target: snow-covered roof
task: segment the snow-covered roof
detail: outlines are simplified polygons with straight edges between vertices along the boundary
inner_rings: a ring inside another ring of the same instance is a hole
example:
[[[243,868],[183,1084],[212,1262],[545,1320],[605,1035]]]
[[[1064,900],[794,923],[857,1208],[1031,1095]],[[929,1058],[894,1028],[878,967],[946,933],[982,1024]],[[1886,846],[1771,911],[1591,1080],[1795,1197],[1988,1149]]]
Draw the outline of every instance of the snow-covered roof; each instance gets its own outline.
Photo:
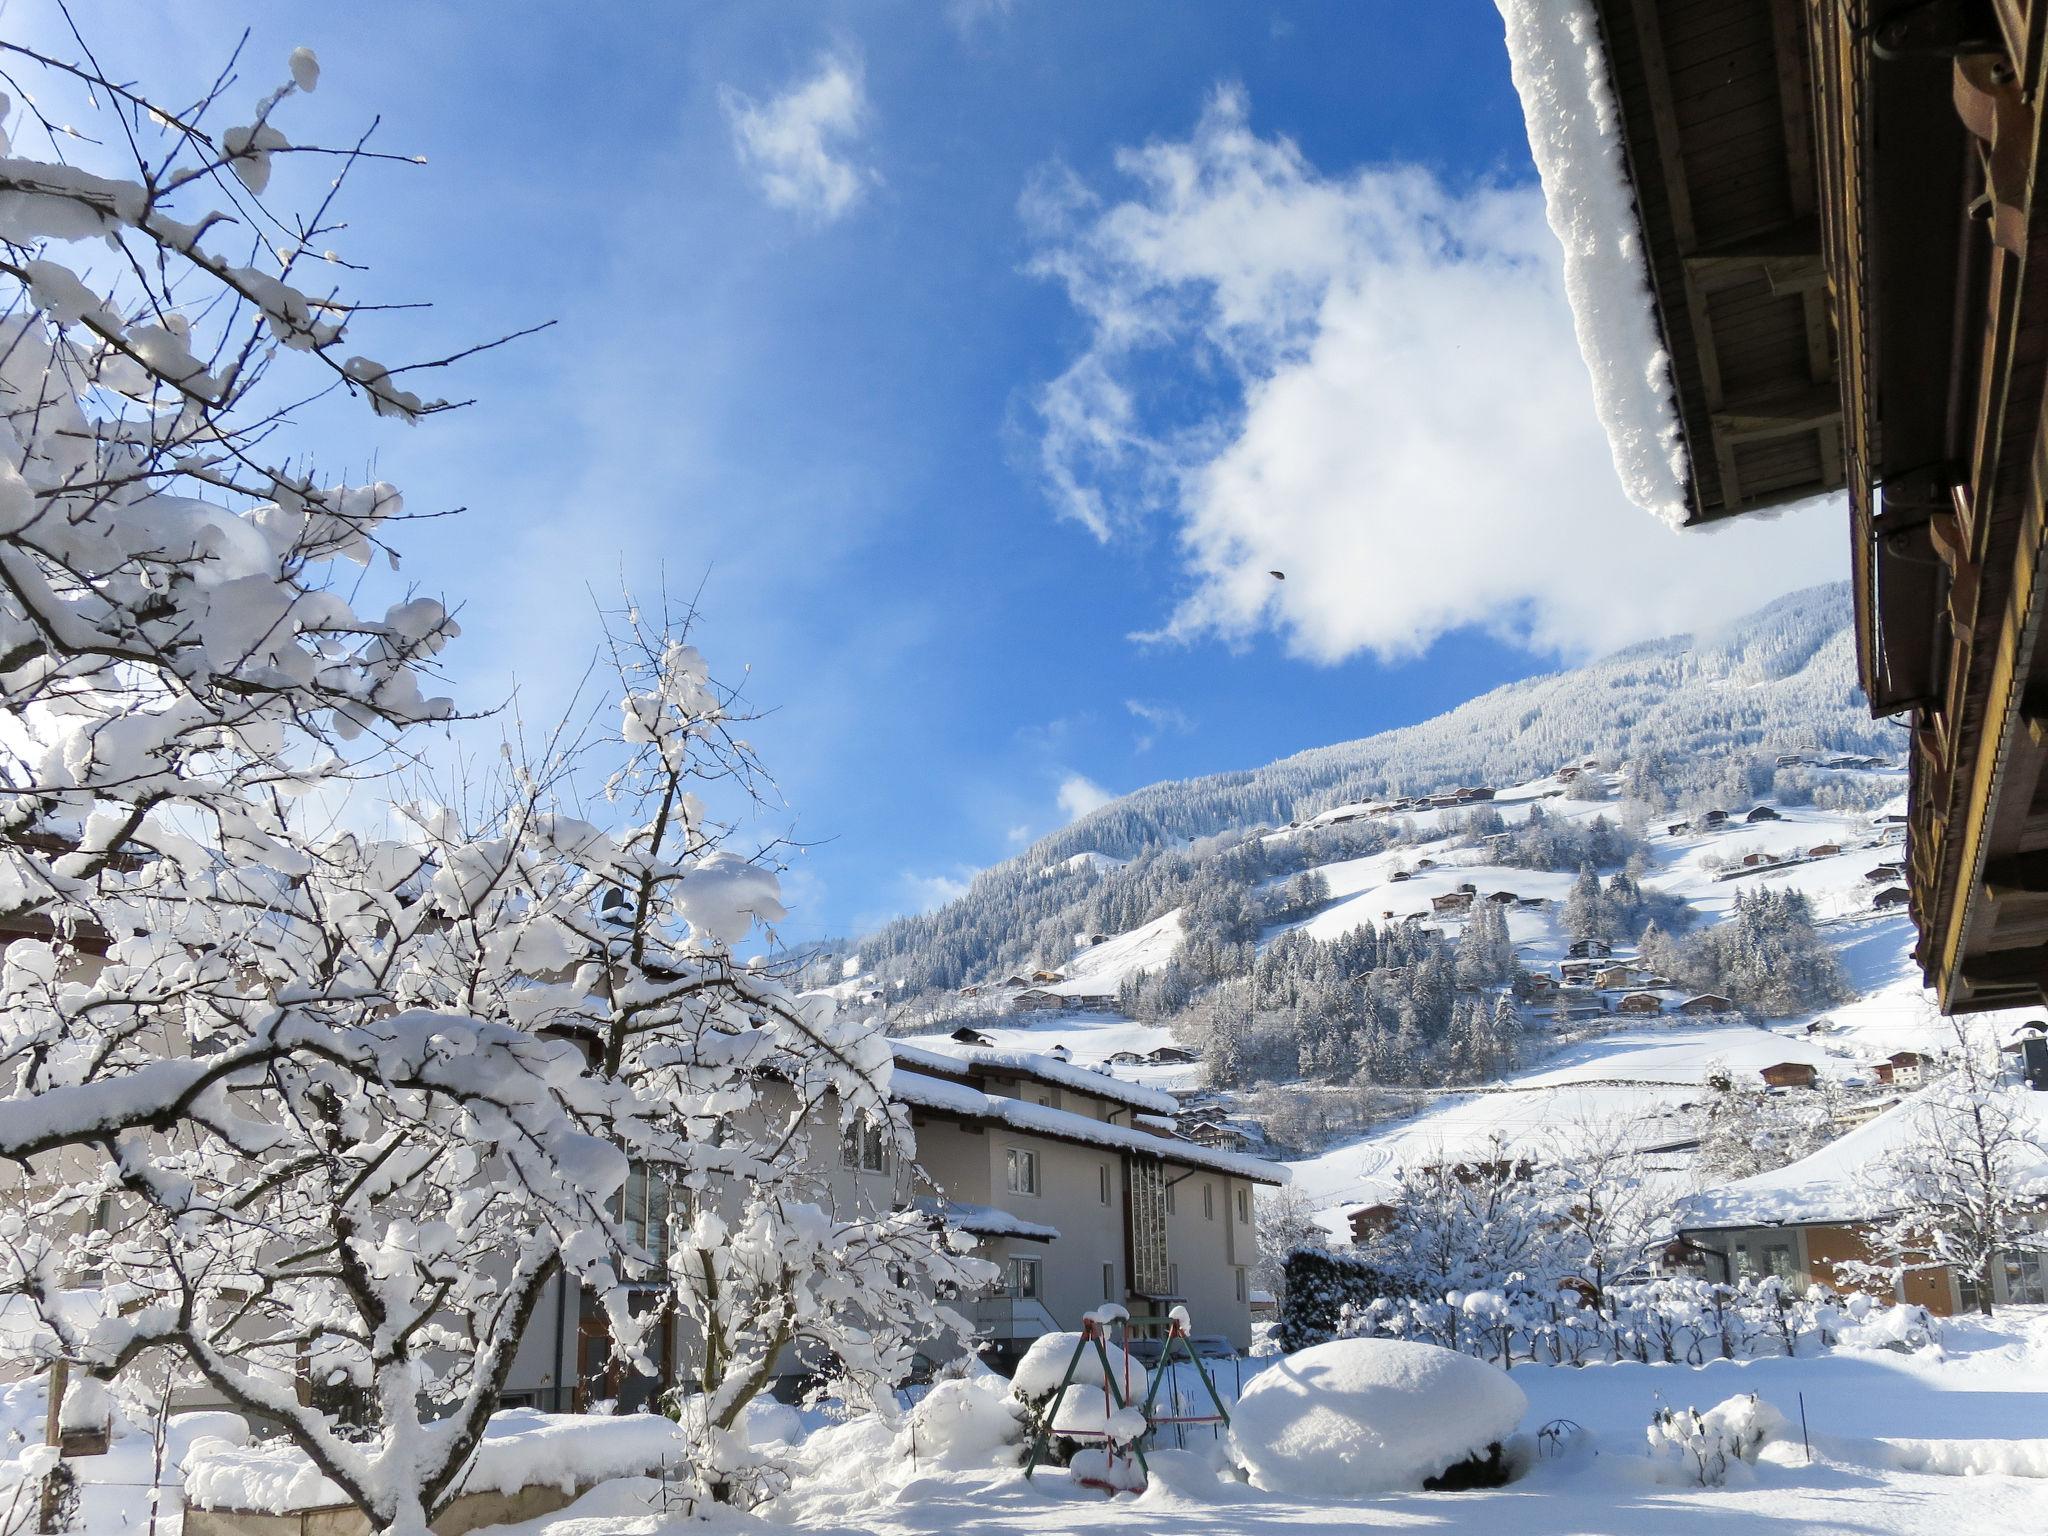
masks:
[[[1895,1191],[1884,1176],[1884,1161],[1920,1134],[1921,1114],[1933,1097],[1948,1090],[1939,1083],[1912,1096],[1808,1156],[1784,1167],[1700,1192],[1680,1203],[1678,1225],[1685,1231],[1859,1221],[1885,1216],[1892,1210]],[[2035,1122],[2037,1139],[2048,1146],[2048,1093],[2011,1090],[2005,1094],[2012,1107]],[[2048,1179],[2048,1152],[2039,1155],[2036,1175]]]
[[[936,1216],[949,1227],[977,1236],[1021,1238],[1040,1241],[1053,1241],[1060,1237],[1059,1229],[1049,1225],[1030,1221],[1000,1208],[955,1200],[926,1197],[915,1201],[917,1207]]]
[[[894,1097],[911,1105],[982,1122],[995,1123],[1057,1140],[1141,1153],[1270,1185],[1284,1185],[1290,1178],[1287,1168],[1257,1159],[1108,1122],[1030,1102],[984,1093],[966,1084],[905,1069],[900,1061],[891,1081]]]
[[[1156,1114],[1172,1114],[1179,1106],[1173,1095],[1038,1053],[968,1045],[947,1039],[936,1050],[901,1041],[890,1042],[898,1063],[928,1073],[957,1074],[968,1068],[1017,1074],[1101,1097]]]
[[[1687,521],[1689,470],[1673,389],[1671,363],[1656,314],[1641,230],[1598,22],[1590,0],[1495,0],[1504,23],[1513,82],[1521,100],[1531,150],[1543,187],[1548,221],[1563,249],[1563,274],[1578,342],[1592,379],[1596,410],[1605,431],[1623,490],[1630,500],[1676,529]]]

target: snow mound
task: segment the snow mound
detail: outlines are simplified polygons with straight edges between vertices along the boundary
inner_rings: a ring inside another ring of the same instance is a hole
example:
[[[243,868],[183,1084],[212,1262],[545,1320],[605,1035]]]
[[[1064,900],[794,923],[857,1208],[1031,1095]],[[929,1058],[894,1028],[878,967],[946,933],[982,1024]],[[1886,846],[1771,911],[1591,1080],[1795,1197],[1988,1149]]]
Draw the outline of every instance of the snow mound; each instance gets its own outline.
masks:
[[[992,1372],[982,1371],[964,1378],[942,1379],[934,1385],[911,1413],[911,1425],[917,1457],[946,1469],[965,1470],[1018,1462],[1026,1425],[1021,1406],[1006,1394],[1007,1383]]]
[[[1527,1407],[1526,1396],[1505,1372],[1448,1349],[1400,1340],[1348,1339],[1307,1348],[1257,1376],[1245,1390],[1233,1414],[1230,1447],[1256,1488],[1306,1497],[1339,1497],[1411,1489],[1513,1434]]]

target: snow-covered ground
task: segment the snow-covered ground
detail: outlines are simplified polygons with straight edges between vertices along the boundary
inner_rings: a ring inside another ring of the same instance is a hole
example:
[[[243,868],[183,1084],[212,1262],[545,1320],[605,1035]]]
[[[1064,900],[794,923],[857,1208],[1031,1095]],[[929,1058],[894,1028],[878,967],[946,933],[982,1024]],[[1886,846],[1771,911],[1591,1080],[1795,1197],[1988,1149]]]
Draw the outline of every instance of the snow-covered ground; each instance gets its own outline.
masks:
[[[1514,1443],[1527,1469],[1505,1488],[1456,1494],[1398,1493],[1346,1498],[1253,1488],[1220,1467],[1214,1446],[1155,1453],[1151,1488],[1113,1498],[1076,1486],[1057,1468],[1026,1482],[1011,1447],[974,1432],[921,1438],[871,1422],[814,1429],[788,1452],[796,1476],[788,1493],[755,1515],[726,1514],[708,1523],[712,1530],[794,1529],[879,1536],[937,1536],[958,1532],[1037,1536],[1101,1530],[1128,1536],[1303,1536],[1365,1527],[1433,1532],[1433,1536],[1630,1536],[1758,1530],[1832,1536],[1920,1536],[2048,1531],[2048,1312],[2015,1308],[1989,1325],[1966,1319],[1944,1324],[1940,1347],[1913,1354],[1847,1346],[1819,1357],[1686,1365],[1517,1366],[1511,1378],[1529,1400]],[[1660,1482],[1647,1452],[1646,1425],[1658,1407],[1708,1407],[1753,1392],[1784,1416],[1786,1428],[1722,1488]],[[706,1525],[660,1514],[661,1491],[651,1481],[607,1483],[560,1516],[491,1531],[490,1536],[661,1536]],[[1569,1421],[1559,1454],[1546,1455],[1538,1431]]]

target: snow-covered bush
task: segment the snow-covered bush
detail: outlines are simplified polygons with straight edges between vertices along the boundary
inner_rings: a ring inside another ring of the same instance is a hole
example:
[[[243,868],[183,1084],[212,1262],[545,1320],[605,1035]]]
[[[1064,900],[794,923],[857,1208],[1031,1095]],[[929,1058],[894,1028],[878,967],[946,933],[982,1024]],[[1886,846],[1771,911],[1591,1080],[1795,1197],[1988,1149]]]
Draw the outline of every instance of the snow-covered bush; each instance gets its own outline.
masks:
[[[1647,1429],[1649,1452],[1659,1482],[1690,1484],[1705,1487],[1725,1485],[1732,1469],[1754,1462],[1761,1447],[1785,1428],[1784,1415],[1754,1394],[1732,1396],[1709,1410],[1658,1408]]]
[[[911,1411],[908,1428],[914,1457],[947,1469],[968,1469],[1021,1461],[1027,1441],[1027,1412],[1001,1377],[971,1358],[966,1373],[941,1377]]]
[[[1510,1377],[1456,1352],[1421,1343],[1351,1338],[1297,1352],[1252,1380],[1233,1409],[1229,1451],[1256,1487],[1307,1497],[1341,1497],[1421,1487],[1467,1461],[1492,1462],[1527,1410],[1526,1397]]]

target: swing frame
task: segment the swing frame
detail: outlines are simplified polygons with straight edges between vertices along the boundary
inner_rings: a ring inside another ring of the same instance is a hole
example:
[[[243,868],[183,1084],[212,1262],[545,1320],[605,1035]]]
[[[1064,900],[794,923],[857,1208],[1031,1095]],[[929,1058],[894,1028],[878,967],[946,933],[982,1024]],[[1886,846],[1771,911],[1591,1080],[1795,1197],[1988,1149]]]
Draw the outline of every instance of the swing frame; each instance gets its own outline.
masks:
[[[1147,1372],[1150,1378],[1140,1409],[1146,1427],[1128,1448],[1144,1479],[1137,1489],[1125,1490],[1099,1479],[1080,1479],[1084,1486],[1102,1487],[1106,1492],[1141,1491],[1149,1484],[1150,1471],[1144,1448],[1162,1425],[1230,1425],[1229,1412],[1189,1337],[1186,1309],[1178,1307],[1169,1312],[1132,1315],[1127,1312],[1107,1324],[1093,1312],[1083,1319],[1081,1333],[1058,1388],[1049,1401],[1037,1427],[1024,1470],[1027,1482],[1050,1456],[1054,1439],[1101,1442],[1111,1463],[1117,1455],[1108,1429],[1056,1430],[1057,1416],[1080,1365],[1091,1346],[1102,1367],[1106,1419],[1115,1411],[1129,1407],[1129,1344],[1133,1326],[1144,1328],[1164,1327],[1165,1334],[1159,1362]],[[1178,1341],[1182,1358],[1193,1365],[1215,1411],[1211,1414],[1159,1414],[1156,1410],[1159,1393],[1176,1363],[1174,1349]],[[1125,1364],[1125,1380],[1120,1387],[1107,1355],[1108,1327],[1119,1326],[1124,1330],[1119,1345]]]

